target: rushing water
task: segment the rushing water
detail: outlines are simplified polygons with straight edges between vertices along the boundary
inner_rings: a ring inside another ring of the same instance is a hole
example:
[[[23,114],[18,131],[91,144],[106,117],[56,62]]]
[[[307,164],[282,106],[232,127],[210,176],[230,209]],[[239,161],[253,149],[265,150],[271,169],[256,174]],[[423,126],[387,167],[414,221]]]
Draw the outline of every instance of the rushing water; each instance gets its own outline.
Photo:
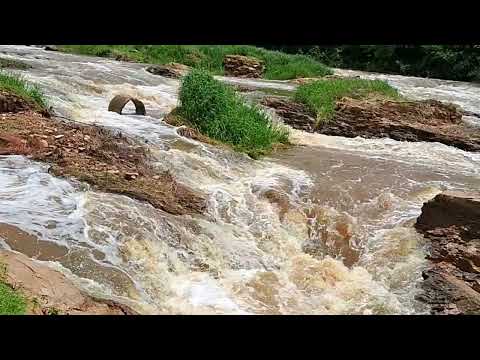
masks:
[[[259,161],[177,136],[176,129],[160,121],[163,115],[177,105],[178,81],[149,74],[142,65],[52,52],[21,46],[0,46],[0,56],[21,60],[33,66],[22,75],[42,86],[55,110],[63,116],[78,121],[106,126],[141,139],[152,150],[157,168],[170,170],[180,181],[208,195],[208,211],[202,216],[174,216],[127,197],[93,191],[83,184],[49,176],[46,166],[18,156],[0,157],[0,222],[15,225],[41,239],[21,246],[0,240],[0,246],[31,254],[41,252],[40,260],[47,261],[77,281],[85,290],[124,301],[145,313],[176,314],[394,314],[425,313],[429,310],[414,299],[425,263],[424,243],[412,226],[424,202],[445,189],[477,189],[480,183],[480,156],[436,143],[404,143],[391,140],[332,137],[292,130],[292,140],[299,145]],[[480,88],[465,83],[360,73],[364,76],[385,78],[407,96],[453,101],[473,112],[480,112],[472,98],[480,96]],[[122,115],[106,111],[113,95],[125,93],[139,98],[145,103],[148,116]],[[268,89],[291,90],[295,87],[287,82],[241,80],[220,78],[225,81]]]

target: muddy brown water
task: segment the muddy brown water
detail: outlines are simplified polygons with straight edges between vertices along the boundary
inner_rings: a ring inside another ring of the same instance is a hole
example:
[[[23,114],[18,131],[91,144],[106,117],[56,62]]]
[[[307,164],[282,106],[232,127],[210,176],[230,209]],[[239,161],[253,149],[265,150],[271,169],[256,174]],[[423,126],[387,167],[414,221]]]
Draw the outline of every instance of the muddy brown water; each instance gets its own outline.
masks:
[[[178,81],[153,75],[145,71],[143,65],[44,51],[33,47],[0,46],[1,56],[26,62],[33,67],[19,73],[42,86],[57,113],[76,121],[99,124],[138,138],[149,147],[159,170],[169,170],[181,182],[207,195],[208,205],[206,215],[174,216],[124,196],[93,191],[85,184],[51,176],[46,166],[19,156],[0,156],[0,221],[3,225],[0,246],[22,252],[56,267],[76,280],[82,289],[95,295],[127,301],[142,313],[175,314],[398,314],[427,313],[429,309],[415,300],[425,261],[425,243],[412,227],[423,203],[444,189],[475,190],[480,186],[480,156],[434,143],[402,143],[387,139],[351,139],[291,131],[291,138],[296,145],[259,161],[179,136],[175,128],[162,122],[162,116],[177,105]],[[368,77],[379,76],[390,80],[407,95],[448,99],[475,111],[471,98],[480,96],[478,88],[467,84],[361,73]],[[148,116],[137,116],[127,107],[122,115],[106,111],[109,101],[118,93],[142,99]],[[222,79],[244,86],[292,91],[295,87],[287,82],[237,79]],[[15,226],[22,232],[5,234],[5,226]]]

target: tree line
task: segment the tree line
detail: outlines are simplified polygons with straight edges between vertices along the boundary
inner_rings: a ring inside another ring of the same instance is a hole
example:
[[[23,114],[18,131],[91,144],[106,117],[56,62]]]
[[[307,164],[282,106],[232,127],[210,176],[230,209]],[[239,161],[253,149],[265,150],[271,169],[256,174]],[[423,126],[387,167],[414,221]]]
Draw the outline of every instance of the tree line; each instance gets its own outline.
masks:
[[[480,81],[480,45],[352,45],[330,46],[292,46],[288,45],[272,46],[268,45],[264,47],[290,53],[299,53],[308,55],[321,62],[333,67],[414,76],[476,82]]]

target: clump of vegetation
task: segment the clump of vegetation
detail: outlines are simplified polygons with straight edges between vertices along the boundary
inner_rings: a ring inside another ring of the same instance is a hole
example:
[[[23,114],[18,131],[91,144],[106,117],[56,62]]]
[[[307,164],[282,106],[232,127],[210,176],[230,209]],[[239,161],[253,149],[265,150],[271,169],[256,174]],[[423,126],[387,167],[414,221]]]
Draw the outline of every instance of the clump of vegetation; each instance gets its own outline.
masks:
[[[26,310],[27,304],[24,298],[19,294],[2,281],[6,275],[6,268],[4,264],[0,263],[0,315],[18,315],[25,314]]]
[[[336,101],[342,97],[347,96],[355,98],[360,98],[368,96],[375,95],[393,99],[401,98],[396,89],[390,86],[387,82],[378,80],[372,80],[343,78],[345,79],[337,79],[321,80],[299,86],[296,91],[294,97],[296,101],[306,104],[312,111],[316,113],[318,122],[330,120],[334,112]]]
[[[120,59],[128,59],[133,61],[157,64],[164,64],[172,62],[181,63],[199,69],[205,70],[215,75],[224,75],[223,62],[225,55],[238,55],[251,56],[264,61],[266,69],[264,77],[268,79],[284,80],[302,77],[316,77],[331,74],[331,70],[323,64],[306,55],[292,55],[277,51],[272,51],[253,46],[241,45],[66,45],[60,46],[60,50],[73,53]]]
[[[0,68],[10,68],[24,70],[30,68],[30,66],[22,62],[5,58],[0,57]]]
[[[272,45],[268,48],[284,51],[288,53],[300,53],[307,54],[319,61],[329,66],[343,68],[415,76],[463,81],[480,81],[480,45],[467,44],[457,45],[413,45],[358,45],[324,46],[282,46]]]
[[[7,285],[1,282],[0,283],[0,315],[20,315],[25,313],[27,304],[24,298],[19,294],[13,290]]]
[[[288,130],[284,127],[272,123],[266,114],[257,107],[245,104],[243,99],[235,93],[233,88],[218,81],[204,71],[194,70],[183,79],[180,94],[181,107],[177,112],[188,121],[190,125],[208,137],[233,146],[238,151],[244,152],[255,158],[271,150],[275,143],[288,143]]]
[[[47,109],[47,103],[44,95],[38,86],[30,83],[21,77],[21,76],[4,72],[0,72],[0,91],[4,91],[12,93],[20,97],[28,102],[32,102],[37,105],[42,109]]]

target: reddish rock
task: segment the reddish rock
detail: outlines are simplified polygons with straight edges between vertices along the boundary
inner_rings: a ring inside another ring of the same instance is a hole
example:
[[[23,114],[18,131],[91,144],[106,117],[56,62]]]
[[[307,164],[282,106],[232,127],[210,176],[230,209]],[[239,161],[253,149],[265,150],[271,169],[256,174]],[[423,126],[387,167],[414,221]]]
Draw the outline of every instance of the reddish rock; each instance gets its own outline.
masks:
[[[304,105],[300,103],[297,103],[291,100],[272,96],[273,97],[266,97],[261,100],[261,104],[274,109],[278,116],[282,118],[284,122],[296,129],[311,132],[315,131],[316,125],[315,115]]]
[[[431,305],[433,313],[446,314],[480,314],[480,289],[478,285],[480,281],[480,194],[472,194],[453,192],[446,192],[438,195],[433,199],[423,205],[422,212],[415,225],[416,229],[423,234],[425,238],[429,240],[429,254],[427,258],[433,263],[423,274],[424,279],[422,286],[424,292],[418,298]]]
[[[191,69],[190,67],[182,64],[175,63],[171,63],[163,65],[152,65],[145,70],[155,75],[157,75],[172,78],[180,78],[186,75]]]
[[[262,61],[252,57],[243,56],[239,55],[226,55],[224,59],[224,65],[225,75],[230,76],[246,78],[262,78],[265,68]]]
[[[337,102],[335,112],[330,120],[317,122],[313,113],[305,106],[289,100],[277,99],[273,97],[262,100],[262,104],[275,109],[277,114],[289,125],[297,129],[334,136],[374,138],[391,138],[395,140],[416,142],[420,141],[437,142],[456,147],[466,151],[480,151],[480,131],[465,126],[462,121],[462,111],[453,105],[433,100],[400,102],[401,101],[376,100],[344,98]]]
[[[86,294],[80,290],[64,275],[60,272],[40,262],[33,260],[22,254],[4,250],[0,250],[0,261],[6,269],[3,281],[14,289],[19,290],[26,298],[29,304],[28,313],[33,314],[49,314],[53,313],[71,315],[75,314],[106,315],[130,315],[137,314],[134,310],[127,306],[111,300],[94,298]]]

